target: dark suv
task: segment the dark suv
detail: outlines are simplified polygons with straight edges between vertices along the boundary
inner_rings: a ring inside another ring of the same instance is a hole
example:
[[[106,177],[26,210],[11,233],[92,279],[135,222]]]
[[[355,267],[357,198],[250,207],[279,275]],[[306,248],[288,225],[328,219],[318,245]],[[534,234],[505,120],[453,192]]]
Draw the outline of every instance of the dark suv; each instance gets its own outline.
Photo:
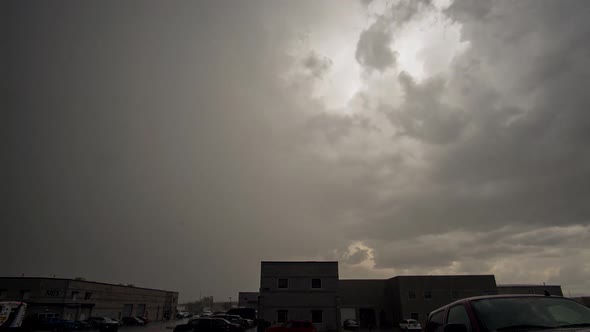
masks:
[[[430,313],[425,328],[425,332],[484,332],[495,331],[500,332],[504,331],[517,332],[553,330],[588,330],[590,326],[590,309],[573,300],[561,297],[534,295],[496,295],[467,298],[449,304]]]

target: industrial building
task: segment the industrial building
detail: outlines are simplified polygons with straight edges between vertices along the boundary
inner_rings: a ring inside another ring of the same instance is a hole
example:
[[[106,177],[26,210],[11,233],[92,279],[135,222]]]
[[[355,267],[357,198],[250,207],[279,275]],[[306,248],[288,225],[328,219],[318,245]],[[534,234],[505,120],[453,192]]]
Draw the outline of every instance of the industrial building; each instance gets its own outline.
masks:
[[[179,293],[168,291],[138,287],[130,285],[104,283],[85,280],[81,278],[71,279],[32,277],[0,277],[0,300],[7,300],[22,301],[28,303],[27,316],[34,315],[57,317],[73,320],[83,320],[91,316],[104,316],[118,319],[128,316],[139,316],[146,317],[151,320],[160,320],[174,318]]]
[[[384,280],[340,280],[340,308],[342,321],[349,318],[357,319],[362,327],[390,327],[398,324],[401,320],[409,318],[424,322],[428,313],[460,298],[482,295],[491,295],[497,293],[494,275],[445,275],[443,276],[399,276]]]
[[[338,262],[313,262],[262,262],[260,290],[258,301],[259,318],[271,324],[293,319],[297,320],[301,319],[313,321],[317,328],[324,331],[338,330],[346,319],[356,319],[363,328],[387,328],[396,326],[404,319],[412,318],[424,323],[430,312],[452,302],[466,297],[501,294],[542,294],[546,291],[553,295],[562,295],[561,287],[556,285],[496,285],[495,275],[449,275],[427,276],[423,275],[405,276],[398,276],[387,279],[357,280],[339,280]]]
[[[261,262],[261,271],[259,305],[258,314],[259,318],[270,323],[280,323],[289,320],[308,320],[313,322],[318,331],[333,331],[339,328],[338,293],[339,287],[338,262]]]

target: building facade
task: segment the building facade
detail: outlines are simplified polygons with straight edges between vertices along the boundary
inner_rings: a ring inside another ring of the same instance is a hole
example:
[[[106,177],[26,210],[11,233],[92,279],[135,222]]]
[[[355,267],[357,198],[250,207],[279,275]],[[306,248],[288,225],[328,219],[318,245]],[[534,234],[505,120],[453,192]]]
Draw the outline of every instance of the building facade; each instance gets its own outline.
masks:
[[[259,293],[257,292],[239,292],[238,299],[238,307],[245,308],[249,308],[258,309],[258,301]]]
[[[104,316],[118,319],[128,316],[142,316],[152,320],[170,319],[174,317],[179,293],[168,291],[136,287],[129,285],[120,285],[88,281],[80,279],[39,278],[33,277],[2,277],[0,281],[0,300],[15,300],[28,303],[27,316],[34,315],[48,315],[74,320],[83,320],[91,316]]]
[[[429,312],[456,300],[472,296],[497,294],[494,275],[449,275],[447,276],[400,276],[382,280],[340,280],[340,287],[339,291],[341,307],[341,322],[350,318],[358,320],[361,327],[374,327],[385,328],[396,326],[404,319],[412,318],[424,322]]]
[[[557,285],[542,285],[520,284],[505,284],[497,286],[498,294],[535,294],[544,295],[547,291],[550,295],[559,296],[563,296],[561,286]]]
[[[338,262],[261,262],[260,292],[258,314],[259,318],[272,324],[284,322],[288,320],[311,320],[319,331],[336,331],[339,327],[338,293],[339,287]]]
[[[340,310],[340,322],[342,325],[346,319],[353,319],[357,320],[362,328],[377,327],[384,327],[388,325],[383,316],[385,311],[389,311],[387,305],[391,302],[387,298],[387,280],[371,280],[340,280],[339,284]]]
[[[387,306],[392,309],[391,316],[385,315],[391,318],[394,324],[398,324],[401,320],[410,318],[425,323],[427,317],[430,312],[459,299],[476,296],[489,295],[497,295],[495,275],[438,275],[436,276],[398,276],[388,280],[388,299],[394,301]]]
[[[495,275],[433,275],[398,276],[387,279],[356,280],[338,280],[338,262],[262,262],[258,312],[259,318],[271,324],[293,319],[312,320],[320,330],[339,330],[347,319],[356,319],[362,328],[389,328],[397,326],[404,319],[415,319],[424,324],[429,313],[441,307],[460,299],[476,296],[504,294],[543,294],[546,290],[552,295],[562,296],[561,287],[556,285],[496,285]]]

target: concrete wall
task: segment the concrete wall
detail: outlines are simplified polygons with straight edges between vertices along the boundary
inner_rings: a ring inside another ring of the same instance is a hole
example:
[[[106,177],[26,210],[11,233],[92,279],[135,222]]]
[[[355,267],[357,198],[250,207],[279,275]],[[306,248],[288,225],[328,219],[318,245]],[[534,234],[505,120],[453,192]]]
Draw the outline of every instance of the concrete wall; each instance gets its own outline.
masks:
[[[311,310],[322,310],[323,322],[315,325],[318,330],[337,330],[339,325],[338,298],[338,262],[261,262],[260,300],[259,305],[259,317],[271,323],[278,322],[278,310],[288,310],[288,319],[312,320]],[[322,287],[316,290],[310,286],[313,278],[321,279]],[[288,279],[288,289],[278,288],[278,280],[282,278]]]
[[[544,295],[544,291],[548,291],[550,295],[563,296],[561,286],[557,285],[497,285],[498,294],[535,294]]]
[[[46,278],[0,278],[0,289],[7,289],[8,300],[22,300],[28,303],[27,315],[38,313],[57,313],[67,319],[83,320],[91,316],[105,316],[115,318],[123,318],[125,305],[132,308],[131,314],[135,316],[145,316],[152,320],[159,320],[163,318],[165,313],[170,313],[172,318],[177,304],[178,293],[158,290],[78,280]],[[30,290],[30,298],[22,299],[22,290]]]
[[[399,296],[400,304],[399,308],[392,308],[398,312],[394,314],[395,323],[398,324],[400,319],[411,318],[411,313],[417,313],[419,322],[424,323],[427,317],[428,313],[454,301],[462,298],[485,295],[492,295],[497,294],[495,278],[493,275],[466,275],[464,276],[455,275],[451,276],[400,276],[390,279],[395,287],[399,290]],[[415,293],[415,299],[410,299],[410,291]],[[429,292],[432,298],[428,299],[425,296]]]
[[[388,327],[392,325],[392,317],[391,310],[388,310],[388,303],[392,302],[387,300],[387,292],[386,288],[387,284],[386,280],[340,280],[340,287],[339,292],[341,308],[346,312],[350,312],[350,308],[354,310],[355,316],[354,318],[358,320],[362,327],[367,327],[370,322],[378,327]],[[371,314],[374,318],[373,323],[366,316]],[[343,320],[351,317],[342,317]]]

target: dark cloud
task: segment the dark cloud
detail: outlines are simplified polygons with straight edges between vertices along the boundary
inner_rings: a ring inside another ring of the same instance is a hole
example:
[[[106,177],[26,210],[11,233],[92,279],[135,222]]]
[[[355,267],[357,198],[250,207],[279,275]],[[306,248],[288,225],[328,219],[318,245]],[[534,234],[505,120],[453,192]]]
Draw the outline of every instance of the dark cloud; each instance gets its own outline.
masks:
[[[445,84],[444,80],[439,78],[433,78],[421,84],[416,84],[412,77],[403,72],[399,75],[399,80],[404,94],[402,106],[396,110],[391,110],[383,109],[388,115],[394,127],[398,128],[400,135],[405,135],[434,144],[446,144],[452,142],[460,136],[467,122],[467,116],[464,111],[452,107],[441,101],[444,94]]]
[[[415,18],[419,15],[427,8],[431,6],[431,0],[399,0],[401,1],[394,2],[391,6],[391,18],[394,24],[401,26],[405,24]]]
[[[366,30],[361,33],[357,46],[355,57],[359,64],[370,70],[376,70],[382,72],[395,65],[396,57],[396,53],[391,49],[390,45],[392,41],[392,35],[389,27],[385,20],[379,19]]]
[[[321,78],[329,70],[331,65],[332,65],[332,61],[328,58],[315,53],[313,53],[303,60],[303,64],[306,69],[316,78]]]

